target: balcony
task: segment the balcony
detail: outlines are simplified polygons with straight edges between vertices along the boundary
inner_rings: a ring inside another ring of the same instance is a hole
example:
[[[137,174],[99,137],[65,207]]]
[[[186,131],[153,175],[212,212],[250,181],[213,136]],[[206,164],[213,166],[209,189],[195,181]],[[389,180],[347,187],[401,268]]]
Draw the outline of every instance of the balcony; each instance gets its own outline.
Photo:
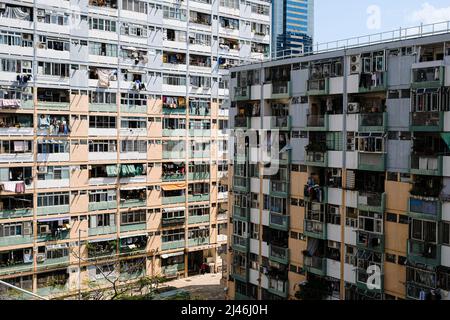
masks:
[[[412,75],[412,79],[411,88],[433,88],[440,87],[444,85],[444,80],[445,66],[442,65],[444,61],[434,61],[430,62],[425,62],[413,65]]]
[[[320,276],[326,276],[327,272],[327,259],[323,257],[315,256],[304,256],[304,262],[303,266],[306,271],[314,274]]]
[[[329,83],[330,83],[329,78],[326,78],[322,79],[308,80],[308,90],[307,94],[310,96],[324,95],[328,95],[330,91],[330,87]]]
[[[211,242],[210,241],[209,237],[200,237],[202,238],[197,238],[189,239],[188,242],[188,246],[190,247],[194,247],[198,246],[207,245]]]
[[[145,230],[147,227],[145,222],[143,223],[137,223],[122,225],[120,225],[120,232],[128,232],[132,231]]]
[[[359,117],[359,132],[384,132],[386,131],[387,123],[387,113],[385,112],[383,113],[374,113],[360,114]]]
[[[306,165],[310,166],[327,167],[328,165],[328,154],[325,150],[325,152],[319,151],[307,151],[306,153],[306,157],[305,161]]]
[[[283,231],[289,231],[290,224],[289,223],[289,216],[273,212],[270,212],[269,223],[269,227],[275,229]]]
[[[325,115],[308,115],[307,118],[307,131],[328,131],[329,129],[329,119],[328,114],[323,114]]]
[[[188,219],[188,224],[194,224],[209,223],[210,219],[210,215],[198,215],[194,216],[189,216]]]
[[[360,73],[359,93],[366,93],[371,92],[386,91],[387,89],[387,80],[388,76],[387,72],[376,72],[372,73]]]
[[[361,230],[357,230],[357,238],[356,236],[357,247],[360,249],[365,249],[374,251],[383,252],[384,250],[384,235],[380,234],[376,234],[374,233]]]
[[[270,128],[274,130],[287,131],[291,130],[292,120],[291,116],[273,116],[275,117],[271,117]]]
[[[189,194],[188,197],[188,202],[198,202],[209,201],[210,197],[209,193],[205,194]]]
[[[236,116],[234,120],[235,120],[234,126],[235,128],[244,129],[249,129],[251,126],[251,119],[250,117],[246,117]]]
[[[277,295],[283,298],[287,298],[289,293],[289,290],[288,281],[275,279],[269,278],[269,282],[267,290],[268,291],[273,294]]]
[[[162,200],[162,204],[174,204],[185,203],[186,199],[186,196],[184,195],[179,195],[181,196],[163,197]]]
[[[69,205],[60,205],[58,206],[38,207],[37,208],[37,215],[49,215],[54,214],[69,213],[70,209]]]
[[[88,229],[88,234],[89,236],[93,236],[109,234],[115,234],[117,231],[117,227],[114,225],[110,226],[103,226],[99,227],[91,228]]]
[[[186,154],[184,150],[163,150],[163,159],[169,159],[167,160],[176,159],[184,159],[186,156]]]
[[[0,246],[12,246],[26,244],[32,244],[33,242],[33,236],[31,235],[26,235],[22,236],[16,236],[0,237]]]
[[[162,242],[161,246],[161,250],[164,251],[176,249],[180,248],[184,248],[185,246],[185,242],[184,240],[180,240],[178,241]]]
[[[386,197],[386,193],[382,193],[366,192],[360,191],[358,194],[358,209],[360,210],[380,213],[383,214],[385,210]]]
[[[278,83],[276,82],[272,83],[272,86],[271,99],[288,99],[291,95],[291,83],[290,81],[287,81]]]
[[[129,208],[142,207],[146,207],[146,199],[121,199],[120,202],[120,208]]]
[[[248,282],[249,278],[249,269],[244,266],[237,265],[233,264],[232,267],[231,273],[232,277],[236,279],[244,282]]]
[[[305,219],[304,222],[304,235],[314,238],[319,239],[326,240],[327,238],[327,227],[326,223],[318,221]]]
[[[164,266],[161,267],[161,271],[163,275],[167,278],[172,278],[177,277],[178,272],[179,273],[183,273],[185,269],[185,264],[183,263],[179,263],[177,264],[176,264]]]
[[[232,248],[239,251],[248,252],[249,248],[249,238],[243,237],[236,235],[232,235]]]
[[[186,108],[179,107],[171,108],[167,107],[163,107],[162,112],[163,115],[186,115]]]
[[[270,195],[276,197],[287,198],[289,195],[289,182],[285,181],[276,181],[270,180]]]
[[[165,182],[183,181],[186,179],[185,174],[179,173],[171,173],[173,174],[167,173],[163,173],[162,176],[162,181]]]
[[[235,176],[233,179],[233,191],[244,192],[244,193],[249,192],[250,192],[250,178],[248,177],[243,177]]]
[[[436,176],[442,176],[443,170],[443,156],[437,156],[417,155],[419,154],[411,154],[410,171],[411,174],[419,175]]]
[[[114,201],[103,201],[101,202],[90,202],[88,205],[89,212],[90,211],[111,210],[112,210],[117,208],[117,203]]]
[[[360,152],[358,152],[358,170],[384,172],[386,167],[386,154],[384,153],[361,152]]]
[[[50,241],[54,241],[68,239],[70,238],[70,231],[68,230],[60,230],[62,231],[49,232],[51,233],[38,234],[37,239],[38,242]]]
[[[417,264],[423,264],[429,266],[437,267],[437,266],[441,265],[441,245],[437,244],[428,243],[411,239],[408,239],[408,260]]]
[[[184,218],[186,217],[177,217],[165,218],[163,217],[161,221],[162,228],[163,227],[169,227],[181,225],[184,225],[186,219]]]
[[[250,209],[248,208],[243,208],[236,206],[234,206],[233,215],[233,220],[237,220],[241,221],[248,222],[250,218]]]
[[[89,111],[92,112],[105,112],[116,113],[118,108],[116,103],[89,103]]]
[[[37,267],[37,268],[41,270],[44,269],[52,269],[70,265],[69,264],[69,256],[66,256],[57,258],[49,259],[45,259],[41,262],[38,262]]]
[[[205,180],[210,178],[210,173],[208,172],[190,172],[188,175],[188,179],[192,181],[197,180]]]
[[[427,198],[423,197],[411,196],[409,199],[409,216],[416,219],[421,219],[437,221],[441,220],[442,212],[442,204],[439,199]]]
[[[4,265],[0,265],[0,275],[9,275],[21,273],[26,272],[31,272],[33,269],[33,264],[32,262],[28,263],[20,262],[14,262]]]
[[[33,214],[33,208],[18,208],[16,209],[1,209],[0,212],[0,219],[23,218],[21,217],[32,216]]]
[[[248,87],[237,87],[235,88],[234,101],[243,101],[250,100],[250,94],[251,90],[250,86],[246,86]]]
[[[289,265],[289,250],[290,249],[281,247],[274,245],[271,244],[269,248],[269,259],[276,262],[287,265],[288,263]]]
[[[433,112],[412,112],[410,122],[410,130],[420,132],[439,132],[443,131],[444,123],[444,112],[435,111]]]

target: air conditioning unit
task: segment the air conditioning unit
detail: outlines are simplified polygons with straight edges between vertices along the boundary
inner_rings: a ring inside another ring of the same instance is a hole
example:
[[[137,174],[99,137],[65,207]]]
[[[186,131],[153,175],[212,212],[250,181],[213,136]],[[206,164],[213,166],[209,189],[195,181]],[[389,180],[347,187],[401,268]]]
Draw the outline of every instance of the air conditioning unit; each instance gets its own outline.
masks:
[[[40,173],[47,173],[47,166],[38,166],[37,168],[37,172]]]
[[[40,253],[42,254],[37,254],[36,257],[37,262],[43,262],[47,259],[46,258],[45,254]]]
[[[347,112],[350,113],[359,113],[360,109],[360,104],[358,103],[349,103],[348,106]]]
[[[22,39],[25,40],[31,40],[29,41],[33,40],[33,35],[31,34],[22,34]]]
[[[40,17],[44,17],[45,15],[45,10],[43,9],[38,9],[37,12],[37,16]]]
[[[25,69],[31,69],[32,67],[31,61],[22,61],[22,68]]]
[[[0,9],[6,9],[6,3],[0,3]]]
[[[329,214],[335,215],[339,215],[340,214],[339,209],[339,207],[331,206],[329,206]]]
[[[339,243],[335,241],[330,241],[329,239],[328,244],[328,246],[329,248],[340,249],[340,245]]]
[[[361,56],[359,55],[355,55],[350,57],[350,74],[359,74],[361,71]]]
[[[50,233],[50,229],[48,225],[43,225],[39,226],[39,233],[42,234],[46,234]]]

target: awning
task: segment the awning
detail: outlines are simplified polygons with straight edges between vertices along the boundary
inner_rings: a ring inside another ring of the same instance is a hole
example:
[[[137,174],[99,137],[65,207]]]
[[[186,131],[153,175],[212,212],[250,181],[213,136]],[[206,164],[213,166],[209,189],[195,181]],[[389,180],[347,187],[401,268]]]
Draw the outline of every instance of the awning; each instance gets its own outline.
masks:
[[[167,191],[177,190],[181,189],[186,188],[186,183],[177,183],[179,184],[175,184],[163,185],[161,186],[162,190]]]
[[[88,240],[88,243],[95,243],[107,241],[112,241],[117,239],[116,237],[112,237],[110,238],[96,239]]]
[[[50,222],[55,221],[66,220],[70,220],[70,216],[66,216],[68,217],[55,218],[41,219],[36,220],[39,222]]]
[[[450,133],[446,132],[447,133],[441,133],[441,136],[442,138],[450,149]]]
[[[148,235],[147,233],[139,233],[141,234],[125,235],[121,235],[119,238],[121,239],[133,237],[145,236],[149,236]]]
[[[142,187],[143,186],[139,187],[128,187],[120,188],[118,189],[122,191],[126,191],[139,190],[146,189],[146,187]]]
[[[166,259],[170,257],[179,256],[184,255],[184,251],[180,251],[182,252],[178,252],[167,254],[163,254],[160,256],[162,259]]]
[[[186,207],[178,207],[174,208],[163,208],[163,212],[168,213],[172,212],[185,211],[186,209]]]

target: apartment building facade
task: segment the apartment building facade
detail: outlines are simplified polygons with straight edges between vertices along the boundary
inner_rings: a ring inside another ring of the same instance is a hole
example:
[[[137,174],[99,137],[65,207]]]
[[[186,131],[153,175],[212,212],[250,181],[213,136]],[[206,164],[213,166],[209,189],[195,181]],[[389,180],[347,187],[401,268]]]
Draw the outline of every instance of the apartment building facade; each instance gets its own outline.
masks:
[[[0,279],[41,295],[68,295],[86,288],[88,282],[100,282],[107,274],[121,276],[147,276],[183,277],[197,272],[204,261],[216,272],[220,272],[226,248],[227,228],[227,172],[228,84],[229,66],[262,59],[270,52],[270,1],[206,0],[141,1],[137,0],[6,0],[0,2],[0,186]]]
[[[450,215],[449,189],[450,185],[450,37],[447,23],[446,32],[402,40],[397,39],[369,45],[238,67],[231,70],[230,94],[233,102],[230,111],[230,127],[235,128],[230,148],[234,156],[230,161],[230,192],[229,201],[232,224],[229,229],[229,268],[228,291],[231,299],[312,299],[367,300],[398,299],[449,299],[450,251],[449,227]]]

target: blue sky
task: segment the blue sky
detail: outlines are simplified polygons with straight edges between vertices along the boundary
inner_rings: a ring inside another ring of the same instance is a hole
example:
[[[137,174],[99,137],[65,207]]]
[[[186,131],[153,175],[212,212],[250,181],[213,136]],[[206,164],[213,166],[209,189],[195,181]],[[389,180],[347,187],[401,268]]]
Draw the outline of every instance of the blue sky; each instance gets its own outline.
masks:
[[[448,0],[378,0],[315,0],[315,43],[321,43],[363,35],[372,34],[384,31],[389,31],[403,27],[420,25],[421,22],[425,23],[438,22],[450,20],[450,1]],[[371,13],[368,13],[368,8]]]

